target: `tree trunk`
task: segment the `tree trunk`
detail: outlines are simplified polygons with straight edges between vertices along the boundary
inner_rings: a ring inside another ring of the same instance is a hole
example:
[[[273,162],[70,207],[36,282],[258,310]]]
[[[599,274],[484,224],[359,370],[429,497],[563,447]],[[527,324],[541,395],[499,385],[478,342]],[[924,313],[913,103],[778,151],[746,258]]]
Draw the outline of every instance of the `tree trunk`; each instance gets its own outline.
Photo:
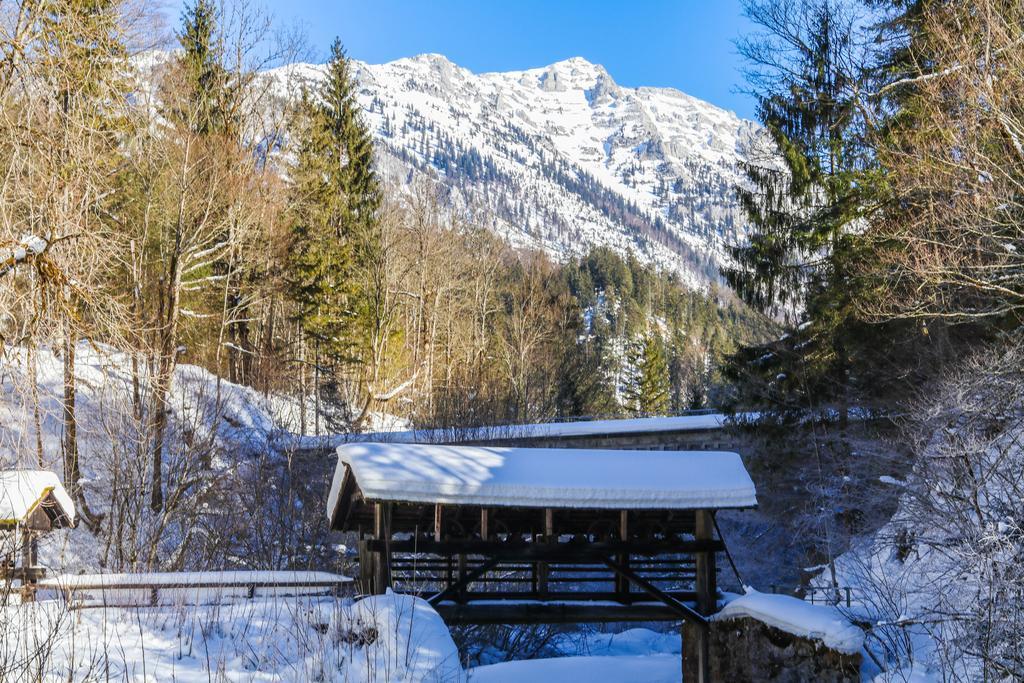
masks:
[[[31,397],[33,408],[33,419],[36,438],[36,456],[38,467],[45,468],[40,407],[38,389],[38,373],[36,357],[36,348],[35,341],[32,340],[28,348],[28,369],[30,377]]]
[[[75,362],[75,346],[76,340],[70,324],[65,329],[63,368],[63,432],[64,474],[65,484],[71,494],[72,499],[77,502],[79,498],[78,494],[80,475],[77,442],[77,422],[75,409],[76,387],[74,370]]]
[[[162,510],[164,505],[162,475],[162,468],[164,445],[170,408],[169,395],[177,354],[177,333],[180,303],[180,257],[176,248],[169,264],[169,276],[163,298],[163,322],[160,333],[161,339],[157,373],[154,381],[152,462],[151,489],[151,509],[156,512]]]
[[[299,394],[300,402],[299,408],[300,428],[300,434],[304,436],[307,432],[306,400],[308,395],[307,376],[306,357],[305,348],[306,350],[305,338],[300,327],[298,331],[299,339],[299,386],[300,390]]]
[[[64,474],[65,484],[78,510],[80,518],[84,520],[89,527],[95,531],[101,519],[94,516],[87,503],[80,485],[81,476],[77,438],[76,394],[75,353],[77,338],[70,321],[66,324],[64,344],[63,383],[63,428]]]

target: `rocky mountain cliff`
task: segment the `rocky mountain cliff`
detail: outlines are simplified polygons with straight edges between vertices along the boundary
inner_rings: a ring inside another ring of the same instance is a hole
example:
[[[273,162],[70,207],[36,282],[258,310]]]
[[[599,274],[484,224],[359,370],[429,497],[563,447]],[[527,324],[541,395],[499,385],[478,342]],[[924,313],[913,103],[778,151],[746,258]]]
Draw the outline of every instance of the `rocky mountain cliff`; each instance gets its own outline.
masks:
[[[622,88],[603,68],[579,57],[526,71],[475,74],[439,55],[427,54],[379,65],[352,62],[366,118],[378,141],[379,163],[386,174],[404,184],[426,175],[440,183],[451,203],[517,244],[541,247],[562,259],[601,244],[677,272],[695,287],[715,278],[727,244],[744,237],[744,220],[732,190],[741,177],[737,163],[749,158],[762,139],[756,124],[671,88]],[[320,65],[294,64],[269,72],[282,89],[312,85],[324,75]]]

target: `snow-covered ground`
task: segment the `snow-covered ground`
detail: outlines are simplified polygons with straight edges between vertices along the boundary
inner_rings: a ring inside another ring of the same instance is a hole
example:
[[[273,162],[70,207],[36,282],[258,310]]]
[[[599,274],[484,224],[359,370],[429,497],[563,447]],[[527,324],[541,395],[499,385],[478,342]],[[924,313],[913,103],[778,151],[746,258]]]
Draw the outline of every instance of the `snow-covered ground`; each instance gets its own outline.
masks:
[[[205,683],[213,681],[304,683],[308,681],[460,683],[466,679],[454,641],[441,618],[423,600],[391,594],[353,602],[322,598],[261,598],[201,606],[122,609],[110,608],[66,610],[62,602],[50,601],[0,609],[4,637],[0,639],[0,681],[102,681]]]
[[[580,656],[516,661],[473,668],[469,671],[471,683],[566,683],[570,681],[579,681],[589,683],[678,683],[681,679],[681,661],[679,655],[652,654],[648,655],[617,656]]]
[[[243,599],[228,598],[206,605],[173,604],[156,607],[124,608],[103,607],[68,610],[62,601],[51,600],[0,609],[4,638],[0,639],[0,679],[7,681],[103,681],[206,683],[210,681],[302,683],[317,681],[356,683],[426,683],[587,681],[591,683],[678,683],[681,679],[680,636],[636,628],[618,634],[602,633],[563,638],[555,648],[565,656],[538,660],[505,662],[464,670],[453,639],[442,620],[426,602],[409,596],[390,594],[357,601],[316,596]]]
[[[621,632],[588,632],[567,634],[555,641],[554,649],[559,656],[538,659],[504,662],[474,667],[468,671],[470,683],[557,683],[581,681],[588,683],[679,683],[681,679],[681,639],[679,633],[661,633],[645,628],[631,628]]]

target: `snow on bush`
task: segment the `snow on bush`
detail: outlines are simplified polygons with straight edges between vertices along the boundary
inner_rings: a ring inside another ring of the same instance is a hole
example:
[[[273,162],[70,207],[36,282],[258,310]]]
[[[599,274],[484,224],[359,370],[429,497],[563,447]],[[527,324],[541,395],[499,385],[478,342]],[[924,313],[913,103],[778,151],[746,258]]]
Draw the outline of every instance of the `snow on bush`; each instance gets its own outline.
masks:
[[[454,643],[439,615],[422,599],[391,594],[368,598],[355,603],[324,598],[258,599],[187,608],[120,609],[106,608],[68,611],[60,601],[46,601],[24,606],[0,608],[4,637],[0,641],[0,670],[3,680],[64,681],[175,681],[179,683],[208,683],[212,681],[265,681],[304,683],[308,681],[344,681],[350,683],[459,683],[466,680]]]
[[[929,672],[945,681],[1024,681],[1024,351],[1017,349],[972,359],[928,391],[911,412],[915,419],[909,431],[916,437],[915,466],[903,484],[899,507],[891,522],[838,560],[840,582],[855,586],[855,615],[871,625],[867,645],[887,671],[879,680],[903,680]]]

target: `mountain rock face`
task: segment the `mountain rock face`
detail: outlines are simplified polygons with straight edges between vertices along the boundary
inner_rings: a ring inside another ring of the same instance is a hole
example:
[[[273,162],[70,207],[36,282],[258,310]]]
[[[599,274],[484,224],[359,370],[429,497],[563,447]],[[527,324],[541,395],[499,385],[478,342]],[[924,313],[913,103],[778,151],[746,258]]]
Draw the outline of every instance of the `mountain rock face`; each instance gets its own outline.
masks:
[[[379,65],[352,62],[366,118],[377,139],[379,162],[385,174],[404,184],[425,176],[436,179],[451,203],[518,245],[541,247],[562,260],[601,244],[677,272],[695,287],[714,279],[725,257],[725,245],[744,238],[744,219],[733,192],[741,177],[738,162],[748,159],[761,138],[757,124],[673,89],[619,87],[604,68],[577,57],[542,68],[514,72],[474,74],[439,55],[427,54]],[[324,73],[319,65],[295,64],[271,72],[277,82],[314,84]]]

